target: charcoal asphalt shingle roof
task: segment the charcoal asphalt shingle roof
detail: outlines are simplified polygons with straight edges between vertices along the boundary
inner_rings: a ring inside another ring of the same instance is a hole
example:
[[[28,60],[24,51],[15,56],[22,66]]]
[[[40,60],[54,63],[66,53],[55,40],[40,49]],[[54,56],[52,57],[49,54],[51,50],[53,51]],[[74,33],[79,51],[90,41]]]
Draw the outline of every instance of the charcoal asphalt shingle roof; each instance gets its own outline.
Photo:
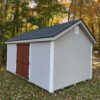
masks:
[[[47,38],[54,37],[62,32],[66,29],[70,27],[79,21],[81,20],[74,20],[76,21],[71,21],[66,23],[60,24],[57,25],[44,28],[33,31],[23,33],[23,34],[9,40],[7,42],[17,41],[24,40],[30,40],[34,39]]]

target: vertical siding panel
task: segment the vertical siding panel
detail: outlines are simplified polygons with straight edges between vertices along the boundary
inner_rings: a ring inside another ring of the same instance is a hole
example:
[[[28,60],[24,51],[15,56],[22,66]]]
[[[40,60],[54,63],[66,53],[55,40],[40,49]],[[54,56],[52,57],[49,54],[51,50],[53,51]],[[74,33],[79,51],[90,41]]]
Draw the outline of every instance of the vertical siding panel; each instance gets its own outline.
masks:
[[[60,89],[70,85],[75,84],[82,81],[89,79],[92,75],[91,60],[92,54],[91,46],[92,44],[88,37],[87,36],[81,28],[79,28],[79,32],[81,33],[77,34],[74,34],[74,29],[71,30],[67,33],[55,41],[55,58],[54,67],[55,65],[54,70],[54,90]]]
[[[34,42],[36,43],[31,43],[30,46],[30,50],[31,48],[30,53],[30,64],[29,73],[30,71],[29,76],[29,81],[45,89],[49,91],[49,82],[50,68],[50,42]]]
[[[7,44],[7,70],[13,73],[16,73],[16,57],[17,51],[16,44]]]

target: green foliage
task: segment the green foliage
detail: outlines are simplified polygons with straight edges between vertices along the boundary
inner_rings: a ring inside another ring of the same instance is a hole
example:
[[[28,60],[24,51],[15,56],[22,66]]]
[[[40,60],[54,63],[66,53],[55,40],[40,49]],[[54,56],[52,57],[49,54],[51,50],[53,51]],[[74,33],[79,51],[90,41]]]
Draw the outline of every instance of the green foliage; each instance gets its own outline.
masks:
[[[64,5],[58,3],[58,0],[38,0],[37,4],[38,4],[37,8],[34,9],[34,10],[28,7],[29,0],[23,0],[25,1],[17,0],[8,0],[5,13],[6,13],[5,20],[6,18],[5,25],[5,31],[6,35],[8,33],[12,34],[11,35],[10,34],[11,38],[17,35],[15,34],[17,33],[19,34],[23,32],[22,30],[25,29],[24,31],[28,31],[31,29],[29,28],[28,30],[27,24],[29,23],[33,25],[34,27],[34,25],[40,28],[43,27],[48,26],[49,22],[49,20],[53,18],[55,15],[59,15],[58,16],[64,13],[65,13],[65,9]],[[59,21],[58,22],[59,24]]]
[[[96,39],[99,46],[100,48],[100,43],[99,45],[100,39],[100,3],[95,1],[96,0],[73,0],[73,1],[70,7],[70,16],[72,14],[74,15],[69,18],[72,20],[79,19],[83,19],[86,24],[92,33],[93,35]]]
[[[0,15],[0,30],[2,33],[2,40],[0,41],[4,41],[3,42],[7,40],[23,33],[24,32],[34,30],[38,28],[40,28],[48,26],[54,25],[60,22],[61,19],[57,18],[57,16],[63,15],[65,13],[65,9],[64,5],[58,3],[58,0],[38,0],[37,2],[38,6],[34,9],[29,8],[28,3],[29,5],[29,0],[7,0],[7,3],[6,1],[5,3],[6,0],[0,0],[0,12],[3,12]],[[3,52],[3,56],[6,50],[5,46],[2,45],[3,49],[2,48]],[[55,18],[56,15],[56,20]]]

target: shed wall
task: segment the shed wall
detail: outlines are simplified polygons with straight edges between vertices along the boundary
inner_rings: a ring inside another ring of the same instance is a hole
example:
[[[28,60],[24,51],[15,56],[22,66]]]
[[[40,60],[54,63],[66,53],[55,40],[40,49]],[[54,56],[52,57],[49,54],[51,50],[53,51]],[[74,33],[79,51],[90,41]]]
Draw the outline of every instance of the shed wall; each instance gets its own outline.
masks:
[[[30,46],[30,59],[29,74],[29,81],[47,90],[49,90],[49,80],[50,66],[50,42],[39,42],[37,43],[31,43]]]
[[[87,79],[90,79],[92,74],[91,71],[92,73],[91,68],[92,70],[91,65],[92,60],[91,62],[92,45],[90,41],[85,34],[83,30],[79,28],[79,32],[81,33],[77,34],[74,34],[75,30],[74,27],[73,29],[55,41],[54,54],[54,90],[55,90],[66,87],[67,86],[74,84],[78,82],[83,81]]]
[[[16,73],[16,59],[17,49],[16,44],[7,44],[7,70],[13,73]]]

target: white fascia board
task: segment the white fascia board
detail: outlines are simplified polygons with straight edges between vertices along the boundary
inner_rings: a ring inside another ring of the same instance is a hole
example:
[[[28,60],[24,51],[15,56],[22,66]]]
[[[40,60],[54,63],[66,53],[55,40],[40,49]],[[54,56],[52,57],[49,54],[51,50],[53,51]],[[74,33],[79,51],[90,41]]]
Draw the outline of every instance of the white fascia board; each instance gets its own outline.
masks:
[[[53,83],[54,79],[54,41],[51,41],[50,44],[50,71],[49,84],[49,92],[52,93],[54,92],[53,85],[54,81]]]
[[[17,44],[24,43],[29,43],[36,42],[49,41],[54,40],[54,38],[52,37],[50,38],[42,38],[38,39],[26,40],[17,41],[5,42],[7,44],[14,44],[19,43]]]

